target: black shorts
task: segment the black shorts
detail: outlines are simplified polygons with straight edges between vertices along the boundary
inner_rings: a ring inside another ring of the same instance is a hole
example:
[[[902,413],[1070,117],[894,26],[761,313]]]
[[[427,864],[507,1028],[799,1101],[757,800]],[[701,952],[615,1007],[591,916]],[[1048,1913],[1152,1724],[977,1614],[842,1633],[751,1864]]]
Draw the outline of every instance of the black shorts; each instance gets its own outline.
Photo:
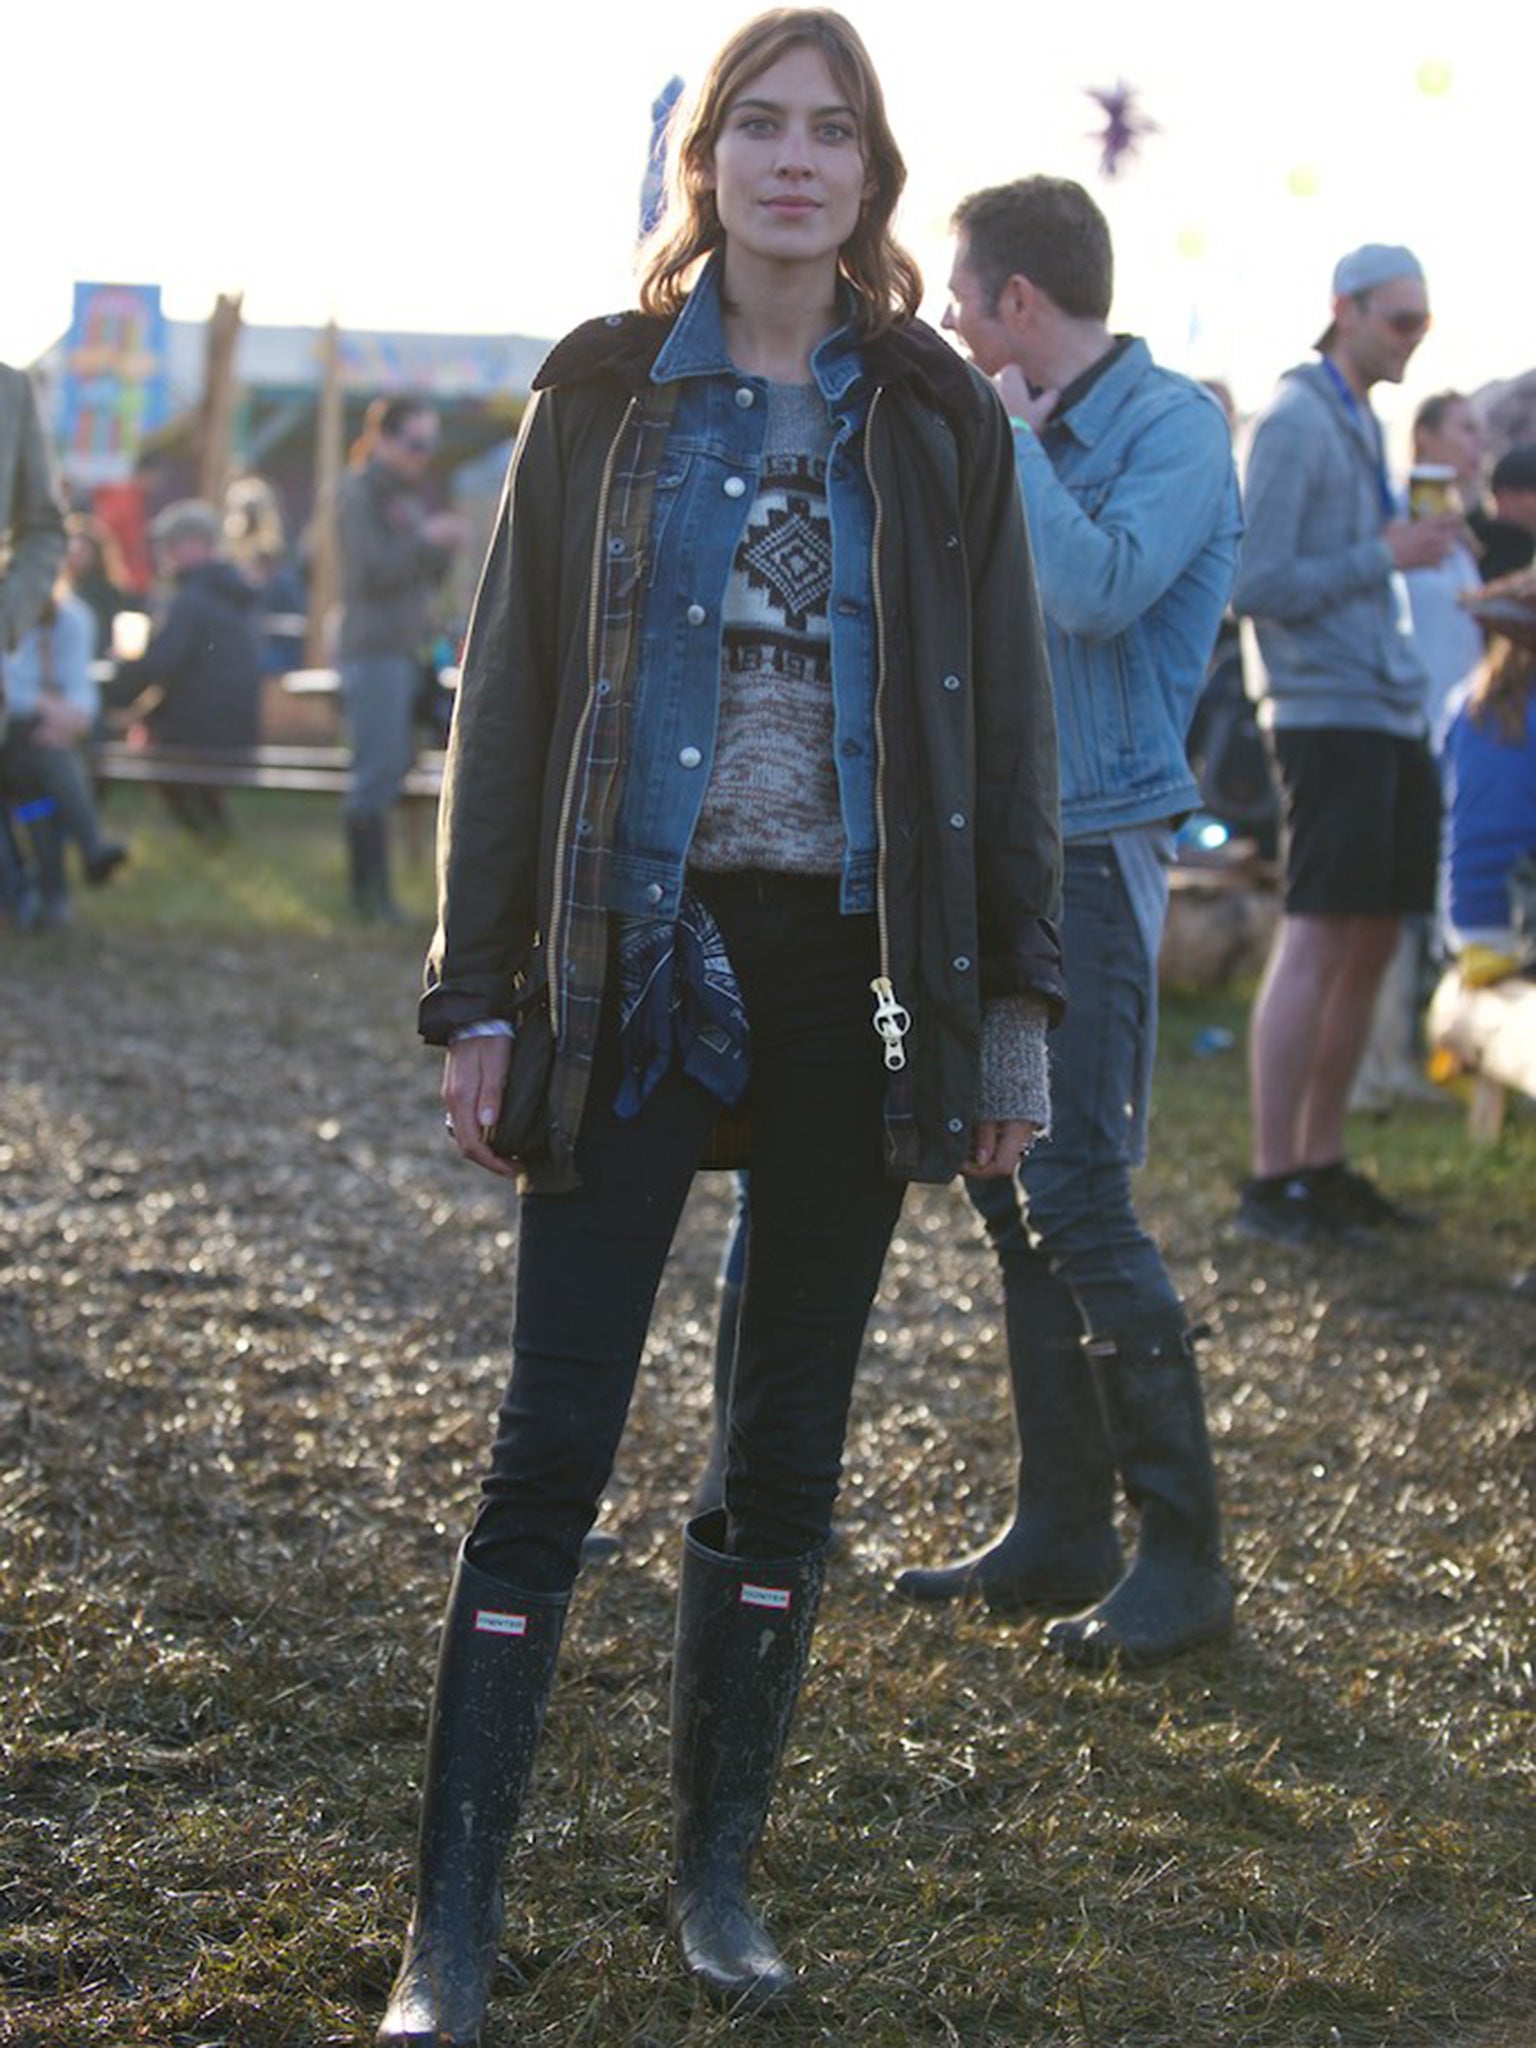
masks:
[[[1427,742],[1359,728],[1281,729],[1270,734],[1282,797],[1285,840],[1285,910],[1289,915],[1384,916],[1423,914],[1433,910],[1436,899],[1442,804],[1439,774]]]

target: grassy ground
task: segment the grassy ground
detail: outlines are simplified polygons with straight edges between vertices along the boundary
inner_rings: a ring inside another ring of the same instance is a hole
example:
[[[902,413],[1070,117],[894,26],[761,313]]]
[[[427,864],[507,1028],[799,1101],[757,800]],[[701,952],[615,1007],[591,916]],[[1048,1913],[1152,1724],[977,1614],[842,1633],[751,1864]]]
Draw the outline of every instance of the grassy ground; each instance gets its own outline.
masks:
[[[1245,1129],[1240,1052],[1197,1056],[1202,1026],[1242,1027],[1239,1003],[1168,1003],[1145,1209],[1210,1340],[1204,1359],[1242,1609],[1235,1643],[1141,1678],[1072,1676],[1040,1649],[1038,1627],[902,1607],[887,1592],[899,1562],[945,1557],[999,1520],[1011,1470],[998,1312],[987,1252],[956,1190],[914,1192],[889,1263],[853,1423],[839,1552],[760,1880],[773,1922],[804,1970],[806,2010],[788,2022],[729,2025],[680,1985],[664,1937],[666,1680],[678,1524],[702,1441],[715,1263],[728,1203],[719,1177],[701,1179],[668,1276],[608,1516],[627,1552],[579,1587],[534,1798],[510,1866],[508,1943],[528,1982],[497,2001],[496,2043],[952,2042],[1088,2048],[1527,2048],[1535,2040],[1531,1447],[1536,1440],[1536,1311],[1508,1291],[1510,1272],[1536,1259],[1536,1120],[1517,1115],[1496,1149],[1472,1149],[1454,1103],[1357,1130],[1356,1155],[1442,1218],[1433,1235],[1368,1253],[1279,1253],[1228,1230]],[[113,800],[137,859],[63,936],[0,941],[0,2040],[33,2048],[305,2048],[370,2040],[408,1910],[413,1801],[437,1611],[498,1393],[516,1212],[504,1190],[459,1168],[437,1128],[434,1065],[410,1041],[422,931],[361,935],[343,922],[339,836],[326,803],[246,801],[238,842],[208,860],[131,798]],[[405,873],[407,901],[424,914],[430,885],[422,858]]]

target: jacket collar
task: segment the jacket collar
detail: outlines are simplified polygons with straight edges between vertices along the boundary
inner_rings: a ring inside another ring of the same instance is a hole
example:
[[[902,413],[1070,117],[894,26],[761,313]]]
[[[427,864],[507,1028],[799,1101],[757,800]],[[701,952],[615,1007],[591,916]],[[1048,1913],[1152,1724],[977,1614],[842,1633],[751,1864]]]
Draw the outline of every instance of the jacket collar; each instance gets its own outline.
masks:
[[[1151,352],[1141,337],[1122,337],[1124,343],[1084,393],[1066,412],[1051,417],[1046,429],[1067,432],[1085,449],[1092,449],[1103,436],[1124,402],[1128,388],[1141,380],[1152,366]]]
[[[534,391],[605,377],[615,377],[628,392],[638,394],[646,385],[692,375],[732,372],[721,329],[716,265],[712,261],[675,320],[634,311],[607,315],[584,323],[557,343],[531,380]],[[940,335],[922,321],[904,321],[871,341],[858,342],[849,326],[839,327],[819,345],[812,364],[825,395],[834,400],[844,396],[863,368],[877,385],[908,383],[940,409],[953,414],[966,414],[977,403],[978,376]]]
[[[664,383],[701,375],[741,375],[730,358],[724,334],[721,301],[719,255],[710,259],[660,350],[651,373],[653,382]],[[834,405],[843,400],[860,378],[863,368],[859,345],[849,320],[853,307],[852,293],[844,286],[841,293],[843,322],[819,343],[810,360],[813,375],[825,398]]]

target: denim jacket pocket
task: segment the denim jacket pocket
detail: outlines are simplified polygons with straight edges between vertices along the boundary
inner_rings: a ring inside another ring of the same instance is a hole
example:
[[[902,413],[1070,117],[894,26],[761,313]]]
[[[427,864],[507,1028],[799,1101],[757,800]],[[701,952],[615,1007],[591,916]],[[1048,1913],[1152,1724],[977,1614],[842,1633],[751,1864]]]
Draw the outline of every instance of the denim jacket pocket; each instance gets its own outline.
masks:
[[[646,589],[654,589],[659,569],[664,559],[668,531],[684,498],[695,456],[691,451],[679,453],[669,449],[654,486],[648,544],[648,562],[645,573]]]

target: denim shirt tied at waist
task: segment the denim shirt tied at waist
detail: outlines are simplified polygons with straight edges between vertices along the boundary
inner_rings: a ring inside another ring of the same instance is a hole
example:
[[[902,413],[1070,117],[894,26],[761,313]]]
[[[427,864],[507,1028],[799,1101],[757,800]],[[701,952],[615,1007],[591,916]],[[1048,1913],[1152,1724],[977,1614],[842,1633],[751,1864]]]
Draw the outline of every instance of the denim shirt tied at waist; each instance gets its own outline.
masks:
[[[1233,580],[1242,521],[1229,432],[1215,400],[1192,380],[1155,365],[1144,342],[1133,338],[1065,414],[1050,418],[1041,435],[1015,427],[1015,453],[1046,622],[1059,732],[1063,834],[1081,840],[1191,810],[1200,797],[1185,755],[1185,740]]]
[[[767,416],[767,381],[734,368],[724,340],[716,263],[692,291],[651,372],[653,382],[681,385],[654,491],[630,748],[609,876],[608,909],[619,914],[672,919],[678,914],[687,856],[711,775],[716,739],[722,659],[722,607],[729,574],[757,488]],[[850,328],[829,334],[812,355],[812,373],[829,405],[833,430],[826,478],[833,544],[833,580],[829,600],[835,760],[845,844],[840,901],[845,914],[874,910],[877,861],[875,707],[876,639],[872,577],[873,503],[857,447],[870,399],[861,358]]]

